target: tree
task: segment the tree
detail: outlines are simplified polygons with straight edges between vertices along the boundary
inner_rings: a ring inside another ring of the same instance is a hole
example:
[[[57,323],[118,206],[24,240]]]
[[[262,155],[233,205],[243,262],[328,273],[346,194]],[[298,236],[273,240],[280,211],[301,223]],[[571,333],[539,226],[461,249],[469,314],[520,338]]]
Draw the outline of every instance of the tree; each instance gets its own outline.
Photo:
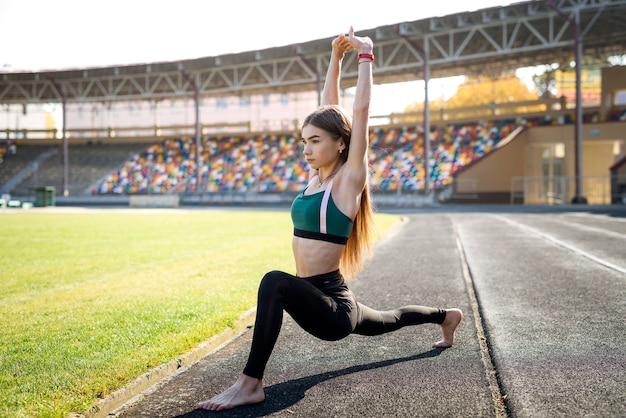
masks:
[[[524,104],[517,107],[513,104],[539,100],[539,93],[531,91],[517,76],[504,76],[496,79],[485,77],[466,78],[465,82],[458,87],[456,93],[447,100],[437,100],[429,102],[431,121],[486,118],[484,117],[499,118],[508,115],[512,116],[524,113],[544,111],[546,106]],[[407,113],[406,118],[410,118],[414,121],[423,119],[423,103],[415,102],[404,108]]]

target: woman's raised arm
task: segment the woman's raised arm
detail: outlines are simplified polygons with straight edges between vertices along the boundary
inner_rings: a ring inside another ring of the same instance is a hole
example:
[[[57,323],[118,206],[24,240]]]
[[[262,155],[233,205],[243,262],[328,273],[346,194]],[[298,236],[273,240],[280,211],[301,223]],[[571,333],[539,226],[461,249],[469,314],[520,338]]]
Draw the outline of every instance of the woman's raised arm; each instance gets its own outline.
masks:
[[[358,37],[354,35],[354,30],[351,26],[348,38],[351,45],[358,53],[358,76],[353,107],[352,134],[350,142],[350,149],[347,163],[353,172],[359,172],[358,181],[365,180],[367,172],[367,153],[369,145],[369,118],[373,79],[372,68],[374,60],[373,51],[373,41],[368,37]]]
[[[339,88],[341,73],[341,65],[346,52],[353,48],[345,34],[341,34],[332,41],[332,49],[331,56],[322,94],[322,105],[332,104],[337,105],[339,100]]]

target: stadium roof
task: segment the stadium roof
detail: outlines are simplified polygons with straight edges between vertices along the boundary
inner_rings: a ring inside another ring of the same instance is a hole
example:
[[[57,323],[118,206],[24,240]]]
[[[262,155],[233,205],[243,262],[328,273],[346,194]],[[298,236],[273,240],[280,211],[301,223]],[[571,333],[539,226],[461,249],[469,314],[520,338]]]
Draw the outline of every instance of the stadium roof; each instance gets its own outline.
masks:
[[[606,64],[610,56],[626,54],[626,0],[556,0],[552,1],[527,1],[504,6],[378,27],[360,32],[374,39],[376,61],[374,67],[374,80],[378,84],[424,79],[424,69],[429,68],[429,79],[460,75],[496,75],[519,68],[557,63],[565,68],[575,59],[576,21],[582,41],[584,63]],[[172,62],[159,62],[136,65],[89,68],[49,72],[0,72],[0,104],[18,104],[60,102],[100,102],[192,97],[246,95],[267,93],[320,90],[328,63],[331,37],[298,44],[253,51]],[[353,85],[357,74],[354,54],[349,54],[344,62],[342,77],[343,88]]]

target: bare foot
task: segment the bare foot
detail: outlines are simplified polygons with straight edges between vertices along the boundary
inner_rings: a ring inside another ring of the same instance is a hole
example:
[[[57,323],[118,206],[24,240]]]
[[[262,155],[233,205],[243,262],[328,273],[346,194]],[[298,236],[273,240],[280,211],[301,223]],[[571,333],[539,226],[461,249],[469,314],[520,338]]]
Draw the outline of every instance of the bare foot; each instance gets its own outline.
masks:
[[[218,411],[230,409],[244,405],[258,403],[264,401],[265,396],[261,380],[242,374],[240,378],[229,388],[223,392],[206,401],[200,402],[198,405],[199,408],[207,410]]]
[[[457,309],[446,309],[446,317],[444,321],[441,325],[443,334],[443,339],[433,344],[433,347],[442,348],[448,348],[452,346],[454,342],[454,337],[456,329],[463,317],[461,310]]]

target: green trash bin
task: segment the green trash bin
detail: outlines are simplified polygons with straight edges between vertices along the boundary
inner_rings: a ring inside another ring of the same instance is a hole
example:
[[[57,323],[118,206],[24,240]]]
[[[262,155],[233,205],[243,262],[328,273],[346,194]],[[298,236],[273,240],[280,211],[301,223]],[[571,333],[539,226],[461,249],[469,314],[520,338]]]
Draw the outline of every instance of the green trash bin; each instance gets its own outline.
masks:
[[[35,206],[38,207],[55,206],[55,186],[47,186],[45,187],[41,187],[36,189],[35,194]]]

